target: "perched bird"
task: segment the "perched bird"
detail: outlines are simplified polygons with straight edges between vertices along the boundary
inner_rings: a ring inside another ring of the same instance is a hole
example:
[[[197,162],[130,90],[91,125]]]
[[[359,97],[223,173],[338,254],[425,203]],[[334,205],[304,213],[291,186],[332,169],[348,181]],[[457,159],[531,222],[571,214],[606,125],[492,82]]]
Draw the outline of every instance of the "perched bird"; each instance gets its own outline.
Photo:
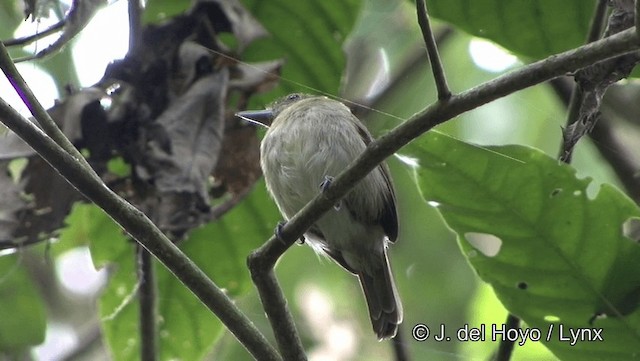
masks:
[[[261,144],[261,165],[268,189],[285,219],[290,219],[320,192],[330,185],[331,180],[341,172],[361,154],[372,140],[370,133],[343,103],[321,96],[314,96],[294,93],[278,100],[268,110],[240,112],[237,116],[265,124],[272,121]],[[395,336],[403,315],[401,304],[391,271],[387,253],[388,243],[396,241],[398,228],[394,189],[387,164],[381,164],[370,173],[343,198],[338,205],[321,217],[304,235],[305,241],[317,252],[328,256],[344,268],[358,277],[367,302],[373,329],[379,339],[387,339]]]

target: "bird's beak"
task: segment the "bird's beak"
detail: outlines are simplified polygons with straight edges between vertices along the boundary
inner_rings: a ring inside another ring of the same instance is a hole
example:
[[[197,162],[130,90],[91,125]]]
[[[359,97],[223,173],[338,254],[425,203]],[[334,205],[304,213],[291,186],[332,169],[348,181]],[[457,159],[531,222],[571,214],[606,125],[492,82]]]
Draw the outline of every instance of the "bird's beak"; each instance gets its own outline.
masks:
[[[252,123],[260,125],[265,127],[269,127],[273,119],[273,113],[271,109],[265,109],[267,110],[244,111],[239,112],[235,114],[235,116]]]

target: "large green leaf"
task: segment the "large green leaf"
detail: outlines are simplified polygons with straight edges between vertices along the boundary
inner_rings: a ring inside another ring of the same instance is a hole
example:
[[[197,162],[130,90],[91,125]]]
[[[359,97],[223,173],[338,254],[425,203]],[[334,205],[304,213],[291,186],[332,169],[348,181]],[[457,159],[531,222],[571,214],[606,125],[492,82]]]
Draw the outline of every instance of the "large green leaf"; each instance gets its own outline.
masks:
[[[119,360],[139,360],[139,347],[138,304],[135,295],[137,281],[134,243],[126,238],[118,226],[93,205],[76,205],[70,217],[70,226],[63,231],[70,242],[69,234],[89,241],[93,260],[97,267],[108,266],[111,271],[109,282],[99,301],[104,335],[113,358]],[[278,219],[276,209],[268,199],[263,185],[258,185],[251,195],[219,221],[193,231],[188,240],[181,244],[181,249],[220,287],[224,288],[231,297],[239,297],[251,288],[250,277],[246,268],[246,258],[249,252],[270,236]],[[177,359],[198,360],[204,357],[221,334],[223,327],[213,314],[171,274],[162,265],[156,265],[158,304],[160,356],[162,360]]]
[[[283,68],[281,86],[279,90],[270,94],[269,98],[294,91],[321,92],[337,94],[346,59],[341,47],[357,18],[361,0],[325,1],[316,0],[308,1],[298,1],[276,0],[270,1],[242,0],[248,9],[272,35],[268,38],[259,40],[250,46],[242,57],[242,61],[262,61],[283,58],[287,61]]]
[[[46,328],[46,313],[43,301],[27,271],[23,266],[19,253],[0,257],[0,355],[6,352],[10,354],[23,351],[29,347],[37,345],[44,341]]]
[[[615,188],[605,184],[593,199],[586,193],[591,179],[578,179],[574,170],[536,150],[520,146],[477,147],[431,131],[408,149],[420,164],[416,169],[417,180],[424,198],[437,207],[446,222],[457,234],[462,250],[480,277],[491,285],[508,310],[520,317],[531,327],[541,331],[542,342],[564,360],[628,359],[640,356],[640,313],[638,309],[640,282],[640,244],[626,237],[624,228],[640,216],[640,211],[633,202]],[[602,329],[603,342],[580,341],[574,346],[560,339],[560,325],[564,328],[563,337],[569,337],[569,328],[585,330],[592,338],[597,333],[591,329]],[[552,324],[549,342],[544,341]]]
[[[541,58],[582,45],[585,41],[591,17],[597,0],[436,0],[427,0],[428,9],[431,15],[451,23],[473,35],[489,39],[516,53],[537,59]]]

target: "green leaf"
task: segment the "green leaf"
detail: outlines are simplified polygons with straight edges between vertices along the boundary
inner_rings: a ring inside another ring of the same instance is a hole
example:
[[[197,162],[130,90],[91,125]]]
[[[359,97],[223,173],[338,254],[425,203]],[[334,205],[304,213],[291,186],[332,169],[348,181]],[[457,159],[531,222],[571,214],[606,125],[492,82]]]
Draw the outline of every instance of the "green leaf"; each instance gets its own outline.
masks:
[[[13,37],[13,33],[15,29],[19,26],[22,21],[25,21],[24,15],[25,14],[19,11],[20,7],[16,5],[14,1],[2,1],[0,4],[0,21],[3,25],[0,29],[0,37],[3,39],[9,39]]]
[[[128,239],[117,225],[95,206],[83,204],[75,206],[63,235],[65,241],[77,243],[89,241],[94,264],[98,267],[108,266],[111,271],[108,285],[99,300],[100,314],[105,338],[114,360],[139,360],[138,302],[135,293],[137,286],[134,242]],[[220,287],[224,288],[231,297],[239,297],[251,289],[250,276],[246,267],[246,258],[250,251],[256,248],[272,234],[278,213],[266,194],[264,185],[259,183],[251,195],[220,220],[193,231],[188,240],[181,243],[181,249]],[[158,304],[160,356],[162,360],[174,359],[199,360],[205,356],[222,333],[223,327],[214,315],[183,285],[161,265],[156,265]]]
[[[602,185],[598,194],[592,199],[586,194],[591,179],[577,179],[574,169],[555,160],[536,150],[520,146],[480,147],[458,141],[432,131],[410,147],[409,152],[420,162],[416,175],[423,197],[437,208],[447,223],[457,234],[461,248],[480,277],[491,285],[507,309],[541,332],[544,344],[563,360],[628,359],[640,353],[640,314],[638,308],[640,281],[640,245],[625,236],[623,226],[640,217],[640,211],[632,201],[612,186]],[[587,330],[593,336],[592,328],[603,329],[604,342],[579,342],[574,346],[560,339],[560,325],[564,328],[564,337],[569,337],[568,328]],[[553,328],[549,342],[544,342],[551,324]],[[607,316],[595,318],[599,313]]]
[[[499,44],[509,50],[522,55],[538,59],[579,46],[584,44],[596,2],[595,0],[529,0],[525,1],[503,0],[427,0],[427,4],[430,15],[446,21],[473,35],[489,39]]]
[[[23,266],[19,254],[14,254],[0,257],[0,354],[5,352],[12,353],[17,352],[44,342],[46,330],[46,314],[45,307],[42,301],[42,297],[38,292],[27,271]]]
[[[191,2],[186,0],[148,0],[145,5],[145,6],[142,18],[143,23],[156,23],[166,19],[182,13],[189,8]]]
[[[286,62],[283,68],[281,84],[278,91],[269,93],[269,99],[288,93],[299,91],[315,93],[319,92],[337,94],[345,64],[345,57],[341,46],[351,30],[358,16],[361,0],[327,1],[316,0],[306,1],[275,0],[271,1],[245,0],[243,2],[248,9],[270,33],[271,37],[256,41],[242,55],[242,61],[263,61],[284,58]]]

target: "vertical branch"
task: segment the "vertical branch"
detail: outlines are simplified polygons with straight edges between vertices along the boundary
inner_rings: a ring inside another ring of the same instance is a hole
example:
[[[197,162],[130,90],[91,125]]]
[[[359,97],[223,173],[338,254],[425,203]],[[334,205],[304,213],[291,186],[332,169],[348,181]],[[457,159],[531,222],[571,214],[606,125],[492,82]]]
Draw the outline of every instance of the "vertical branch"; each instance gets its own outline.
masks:
[[[451,96],[451,92],[448,86],[445,74],[434,37],[430,24],[425,0],[417,0],[416,2],[418,22],[422,32],[430,62],[437,89],[438,97],[439,100],[448,100]]]
[[[599,0],[596,6],[586,41],[586,43],[590,43],[599,39],[603,30],[605,22],[607,5],[607,0]],[[566,124],[566,128],[579,120],[579,112],[583,102],[584,94],[579,86],[574,86],[568,106],[568,110]],[[564,154],[567,152],[562,145],[559,156],[558,158],[567,163],[571,162],[571,152]]]
[[[586,41],[588,43],[594,42],[600,38],[604,29],[606,16],[607,4],[608,0],[599,0],[597,4],[591,21],[590,28]]]
[[[640,33],[640,16],[639,18],[640,10],[640,0],[635,0],[635,23],[636,31],[639,35]]]
[[[276,278],[274,271],[275,262],[271,262],[265,255],[262,248],[253,252],[247,259],[247,264],[251,274],[252,279],[257,289],[265,312],[272,328],[280,353],[285,361],[307,360],[306,355],[299,336],[292,316],[288,309],[287,302]],[[284,246],[281,241],[280,245]]]
[[[616,135],[611,120],[602,116],[589,134],[596,148],[601,155],[609,164],[624,187],[628,195],[636,202],[640,204],[640,180],[637,176],[637,172],[639,165],[634,160],[635,158]],[[568,107],[570,103],[573,85],[568,79],[558,78],[549,82],[553,90],[564,105]]]
[[[404,335],[402,327],[399,327],[396,336],[390,340],[392,342],[393,350],[395,357],[395,361],[406,361],[410,360],[409,352],[407,346]]]
[[[134,49],[139,42],[142,26],[141,18],[142,8],[140,0],[128,0],[128,7],[129,29],[129,46],[128,48],[130,53]]]
[[[157,338],[157,325],[156,294],[155,275],[153,265],[153,258],[151,254],[141,246],[137,244],[136,251],[136,255],[138,268],[137,271],[138,281],[140,285],[138,292],[139,306],[139,328],[141,344],[140,360],[145,361],[155,361],[158,359]]]
[[[510,360],[513,351],[515,340],[510,340],[503,338],[501,342],[498,350],[493,360],[498,361],[506,361]],[[520,319],[512,314],[508,314],[505,324],[505,335],[508,330],[515,329],[519,329]]]

